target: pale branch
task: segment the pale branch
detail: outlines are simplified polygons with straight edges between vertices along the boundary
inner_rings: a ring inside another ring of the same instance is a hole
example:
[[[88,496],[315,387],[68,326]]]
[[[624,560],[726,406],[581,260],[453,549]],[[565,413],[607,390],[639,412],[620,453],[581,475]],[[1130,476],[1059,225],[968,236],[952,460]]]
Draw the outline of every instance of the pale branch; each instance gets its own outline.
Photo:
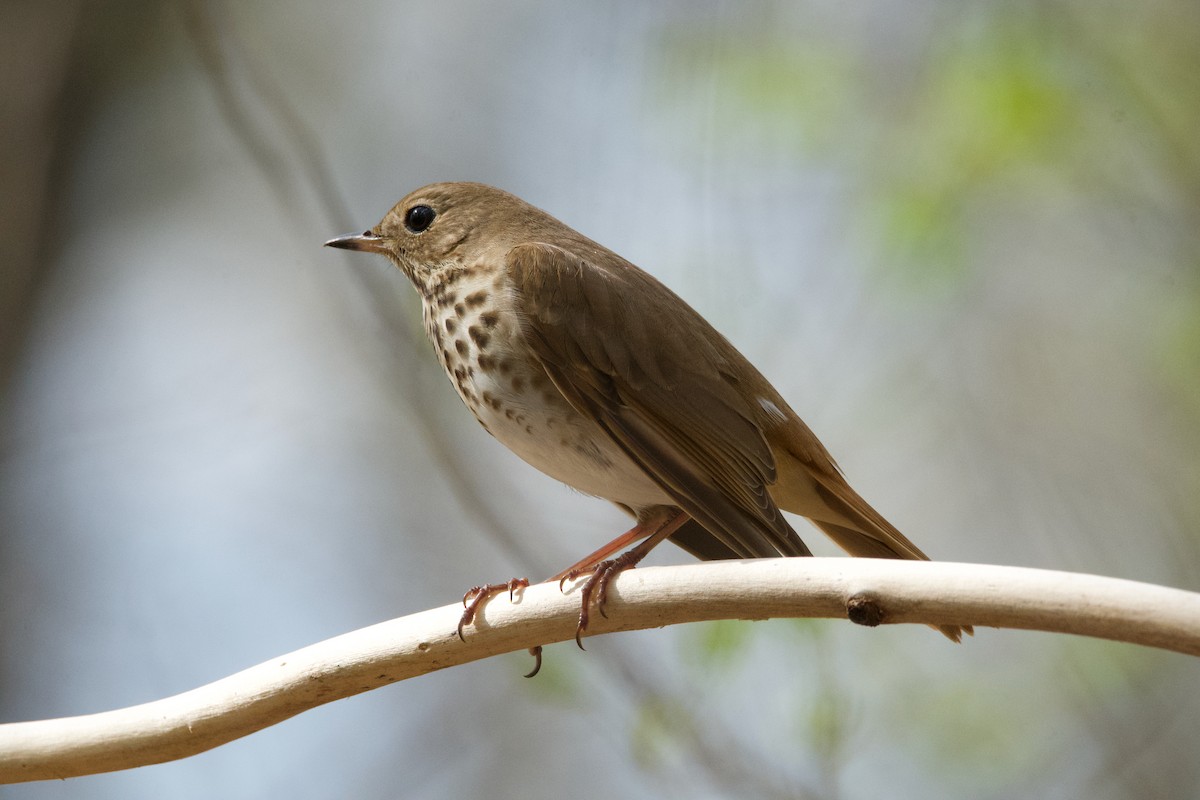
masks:
[[[1114,578],[1032,569],[967,564],[835,558],[799,558],[718,562],[666,568],[640,568],[620,574],[610,588],[606,618],[593,612],[588,635],[718,619],[763,619],[775,617],[849,617],[861,623],[917,623],[1030,629],[1092,636],[1200,655],[1200,594]],[[518,592],[513,603],[503,594],[487,603],[461,642],[454,632],[462,607],[456,603],[382,623],[315,644],[182,694],[128,708],[84,716],[0,725],[0,783],[66,778],[164,762],[200,753],[325,703],[447,667],[529,647],[573,639],[578,611],[578,587],[540,584]],[[933,638],[929,647],[945,646]]]

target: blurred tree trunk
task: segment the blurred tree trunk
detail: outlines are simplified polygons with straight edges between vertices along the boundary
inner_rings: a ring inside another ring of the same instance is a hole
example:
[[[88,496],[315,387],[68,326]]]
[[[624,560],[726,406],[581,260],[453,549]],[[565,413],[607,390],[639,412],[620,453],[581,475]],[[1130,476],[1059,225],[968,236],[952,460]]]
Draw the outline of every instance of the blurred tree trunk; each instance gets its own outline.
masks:
[[[0,57],[5,65],[0,71],[0,94],[3,110],[0,128],[0,295],[0,396],[5,396],[25,334],[34,296],[53,243],[52,228],[47,222],[53,217],[55,174],[60,163],[65,93],[71,70],[83,0],[11,0],[0,5]]]

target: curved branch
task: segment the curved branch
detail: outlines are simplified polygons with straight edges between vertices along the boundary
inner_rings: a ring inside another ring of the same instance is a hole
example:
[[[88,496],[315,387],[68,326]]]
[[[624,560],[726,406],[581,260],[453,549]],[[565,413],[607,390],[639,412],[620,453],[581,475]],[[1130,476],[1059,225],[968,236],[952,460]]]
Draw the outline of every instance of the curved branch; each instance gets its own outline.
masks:
[[[1022,568],[948,563],[835,558],[798,558],[718,562],[667,568],[642,568],[619,574],[610,587],[607,619],[593,613],[589,635],[707,620],[785,617],[848,617],[861,624],[912,623],[1020,628],[1085,635],[1200,655],[1200,594],[1114,578]],[[562,594],[554,584],[540,584],[518,592],[515,603],[500,595],[485,605],[463,642],[454,633],[462,607],[455,604],[392,620],[315,644],[182,694],[133,707],[85,716],[0,725],[0,783],[66,778],[164,762],[200,753],[325,703],[447,667],[538,645],[572,639],[578,612],[578,594],[571,585]]]

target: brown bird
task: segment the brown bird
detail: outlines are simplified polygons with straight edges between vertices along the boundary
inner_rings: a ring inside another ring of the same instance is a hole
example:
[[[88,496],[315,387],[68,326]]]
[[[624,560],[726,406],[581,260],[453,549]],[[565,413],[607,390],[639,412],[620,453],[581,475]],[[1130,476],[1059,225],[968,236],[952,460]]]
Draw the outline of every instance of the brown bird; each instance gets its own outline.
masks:
[[[592,596],[602,612],[606,585],[617,571],[634,565],[665,538],[703,560],[812,555],[779,509],[806,517],[852,556],[927,560],[927,556],[856,493],[819,440],[759,371],[686,302],[649,274],[542,211],[499,189],[476,183],[438,183],[405,196],[372,230],[327,241],[327,246],[384,254],[402,270],[422,296],[426,332],[462,400],[488,432],[534,467],[584,493],[611,500],[638,521],[632,529],[556,576],[559,581],[591,573],[583,588],[578,633],[586,629]],[[518,579],[468,591],[459,635],[488,595],[528,583]],[[971,628],[947,625],[938,628],[955,642]]]

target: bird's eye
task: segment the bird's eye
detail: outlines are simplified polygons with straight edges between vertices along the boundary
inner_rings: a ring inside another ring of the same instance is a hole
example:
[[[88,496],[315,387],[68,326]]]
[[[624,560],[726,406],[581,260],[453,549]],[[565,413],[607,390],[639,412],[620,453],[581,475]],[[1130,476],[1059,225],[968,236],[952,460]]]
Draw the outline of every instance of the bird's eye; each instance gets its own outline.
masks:
[[[418,205],[411,208],[406,212],[404,220],[405,227],[411,232],[416,233],[420,233],[428,229],[436,217],[436,212],[430,207],[426,205]]]

